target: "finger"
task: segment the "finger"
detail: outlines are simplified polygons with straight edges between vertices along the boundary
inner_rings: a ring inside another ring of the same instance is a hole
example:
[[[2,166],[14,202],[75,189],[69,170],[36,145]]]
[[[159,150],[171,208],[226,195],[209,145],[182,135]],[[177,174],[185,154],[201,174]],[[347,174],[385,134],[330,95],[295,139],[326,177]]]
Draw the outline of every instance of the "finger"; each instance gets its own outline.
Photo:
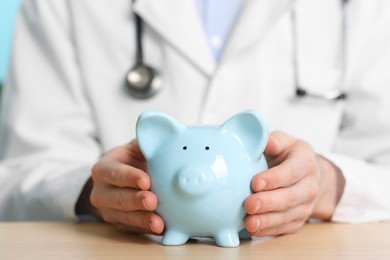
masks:
[[[91,198],[92,205],[97,208],[104,209],[108,209],[106,208],[128,211],[143,210],[152,211],[156,209],[158,201],[156,195],[149,191],[142,191],[133,189],[123,188],[118,188],[110,186],[100,186],[102,185],[94,187],[91,193]]]
[[[287,149],[294,144],[297,140],[297,139],[290,136],[288,134],[281,131],[273,131],[269,136],[268,142],[265,151],[265,153],[271,156],[276,156],[281,154]]]
[[[258,174],[254,177],[251,184],[252,188],[255,192],[266,190],[270,190],[278,188],[291,186],[299,181],[307,175],[310,175],[316,173],[318,169],[316,162],[316,158],[314,153],[311,147],[306,143],[302,141],[297,141],[292,149],[287,156],[287,158],[283,158],[284,161],[279,164],[274,166],[269,169]]]
[[[106,153],[110,159],[114,159],[123,163],[127,163],[130,160],[134,160],[145,161],[145,159],[138,145],[137,139],[133,139],[133,140],[126,144],[116,147],[112,149]]]
[[[92,178],[95,183],[102,183],[111,185],[119,187],[123,187],[138,188],[142,190],[146,190],[150,189],[150,178],[148,174],[142,170],[129,165],[125,164],[115,161],[110,161],[106,160],[95,165],[92,170]]]
[[[278,188],[287,187],[292,185],[300,181],[303,177],[307,175],[308,170],[304,163],[295,159],[290,159],[285,161],[279,165],[264,171],[254,176],[251,183],[252,191],[257,192],[271,190]]]
[[[291,222],[298,221],[305,221],[310,215],[312,211],[312,206],[311,208],[309,204],[305,204],[291,209],[286,211],[280,212],[272,212],[261,214],[250,215],[246,217],[245,221],[245,225],[247,229],[250,233],[255,233],[261,231],[259,230],[264,230],[271,229],[282,226]]]
[[[256,214],[268,212],[279,211],[285,211],[291,208],[293,208],[299,205],[314,201],[318,193],[318,185],[313,185],[313,182],[315,182],[314,177],[310,176],[301,181],[289,187],[272,190],[268,191],[258,192],[253,194],[247,198],[244,204],[246,211],[250,214]]]
[[[128,153],[128,156],[137,160],[141,161],[145,161],[145,158],[141,151],[139,147],[138,142],[136,139],[133,139],[131,142],[126,145]]]
[[[116,224],[119,229],[129,231],[140,233],[146,233],[161,234],[164,229],[164,222],[162,218],[157,214],[152,212],[138,211],[128,212],[115,210],[109,209],[111,210],[105,210],[102,215],[103,218],[106,222]]]
[[[263,237],[264,236],[274,236],[290,234],[297,232],[305,223],[305,221],[295,221],[288,223],[281,226],[263,230],[259,230],[258,232],[252,233],[250,234],[253,236]]]

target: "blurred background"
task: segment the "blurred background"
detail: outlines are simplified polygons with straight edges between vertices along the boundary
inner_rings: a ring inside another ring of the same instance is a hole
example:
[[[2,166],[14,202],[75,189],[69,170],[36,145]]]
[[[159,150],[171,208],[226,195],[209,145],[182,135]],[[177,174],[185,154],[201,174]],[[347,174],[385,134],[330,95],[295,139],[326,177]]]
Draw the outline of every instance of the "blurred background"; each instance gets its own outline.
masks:
[[[1,98],[2,87],[5,81],[7,72],[10,53],[11,49],[13,33],[15,22],[16,16],[20,5],[23,0],[0,0],[0,96]]]

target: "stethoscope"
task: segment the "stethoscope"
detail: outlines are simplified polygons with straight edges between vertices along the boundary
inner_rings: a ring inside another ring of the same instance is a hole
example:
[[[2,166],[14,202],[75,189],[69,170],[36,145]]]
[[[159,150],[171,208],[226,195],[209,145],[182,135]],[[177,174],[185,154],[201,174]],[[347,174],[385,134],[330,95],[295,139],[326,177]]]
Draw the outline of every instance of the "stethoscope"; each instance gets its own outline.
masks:
[[[307,90],[300,82],[300,69],[298,63],[298,38],[296,13],[297,13],[296,7],[293,3],[291,10],[291,19],[293,43],[292,50],[292,61],[294,70],[293,74],[295,87],[295,96],[298,98],[309,97],[326,100],[343,100],[347,98],[346,72],[347,66],[347,59],[348,47],[347,40],[349,24],[348,0],[341,0],[341,10],[342,14],[341,29],[341,41],[340,51],[341,55],[340,60],[340,74],[338,82],[338,87],[332,90],[321,92],[315,92]],[[135,18],[136,40],[136,60],[135,64],[126,75],[126,83],[128,91],[133,97],[140,99],[149,99],[161,90],[163,83],[160,75],[157,70],[150,66],[145,64],[143,58],[142,37],[143,25],[143,21],[138,15],[134,13]]]
[[[293,68],[294,68],[293,74],[295,87],[295,96],[299,98],[306,97],[310,97],[325,100],[343,100],[347,98],[347,86],[346,81],[347,65],[348,43],[349,19],[348,0],[341,0],[341,10],[342,16],[341,21],[340,66],[340,72],[338,81],[338,85],[335,89],[323,92],[315,92],[307,90],[300,82],[300,68],[298,64],[298,37],[296,13],[297,13],[296,7],[293,3],[291,10],[291,19],[293,40],[292,55]]]
[[[145,99],[149,98],[153,96],[161,89],[162,85],[162,80],[157,70],[150,66],[145,64],[143,59],[142,28],[143,24],[142,20],[138,15],[134,13],[135,18],[136,40],[136,60],[135,64],[126,75],[126,83],[128,91],[133,97],[140,99]]]

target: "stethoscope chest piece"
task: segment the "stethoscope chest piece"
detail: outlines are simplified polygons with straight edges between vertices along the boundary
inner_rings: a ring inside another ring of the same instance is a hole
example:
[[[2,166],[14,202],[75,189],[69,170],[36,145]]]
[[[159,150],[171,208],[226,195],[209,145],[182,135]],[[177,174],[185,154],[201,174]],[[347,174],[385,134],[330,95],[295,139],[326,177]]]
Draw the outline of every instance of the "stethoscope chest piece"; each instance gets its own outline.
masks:
[[[127,89],[131,95],[137,98],[142,99],[146,99],[151,97],[157,93],[161,89],[162,83],[161,79],[157,71],[151,67],[147,65],[143,64],[136,64],[128,73],[126,79]]]

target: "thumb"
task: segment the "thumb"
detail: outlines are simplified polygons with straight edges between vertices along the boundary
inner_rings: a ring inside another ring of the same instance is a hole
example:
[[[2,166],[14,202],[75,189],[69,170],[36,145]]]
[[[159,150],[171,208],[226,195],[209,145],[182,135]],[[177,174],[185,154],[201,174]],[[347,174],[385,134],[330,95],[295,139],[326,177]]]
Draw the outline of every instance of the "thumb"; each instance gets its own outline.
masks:
[[[265,153],[267,156],[274,157],[282,155],[285,151],[295,143],[297,139],[296,139],[284,132],[280,131],[274,131],[269,135],[269,139],[267,145],[265,149]]]

